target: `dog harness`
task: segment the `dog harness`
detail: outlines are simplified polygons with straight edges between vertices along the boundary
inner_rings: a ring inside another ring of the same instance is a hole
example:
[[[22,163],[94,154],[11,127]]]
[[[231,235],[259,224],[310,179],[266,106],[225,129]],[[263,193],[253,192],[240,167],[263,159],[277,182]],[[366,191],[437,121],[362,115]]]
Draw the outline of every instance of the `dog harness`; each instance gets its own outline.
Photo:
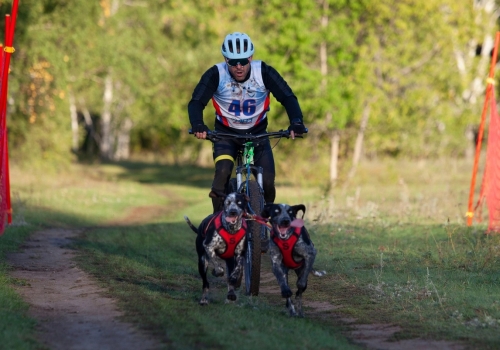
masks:
[[[275,244],[278,246],[283,257],[283,262],[285,266],[292,269],[296,269],[302,266],[304,262],[303,260],[298,263],[293,259],[293,251],[294,247],[298,240],[300,236],[302,231],[302,227],[295,227],[294,231],[290,237],[286,240],[282,239],[273,231],[272,238]]]
[[[241,241],[245,235],[247,230],[247,225],[245,220],[242,220],[242,226],[235,234],[230,234],[224,227],[222,223],[222,211],[212,219],[215,225],[215,229],[225,242],[226,244],[226,249],[224,253],[220,255],[221,258],[226,259],[234,257],[236,247]],[[207,225],[207,227],[211,225]]]

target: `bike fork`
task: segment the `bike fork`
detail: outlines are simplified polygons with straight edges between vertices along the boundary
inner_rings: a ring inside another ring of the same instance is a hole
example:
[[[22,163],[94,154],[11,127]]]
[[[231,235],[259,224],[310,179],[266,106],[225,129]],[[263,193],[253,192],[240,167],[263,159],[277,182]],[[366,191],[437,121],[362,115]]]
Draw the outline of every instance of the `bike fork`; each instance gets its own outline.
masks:
[[[263,188],[263,168],[261,167],[251,165],[253,166],[249,167],[253,170],[255,170],[257,174],[256,179],[256,180],[262,190]],[[237,167],[236,172],[237,188],[240,189],[243,182],[243,173],[244,171],[248,171],[247,169],[242,167]],[[247,174],[248,178],[249,174]]]

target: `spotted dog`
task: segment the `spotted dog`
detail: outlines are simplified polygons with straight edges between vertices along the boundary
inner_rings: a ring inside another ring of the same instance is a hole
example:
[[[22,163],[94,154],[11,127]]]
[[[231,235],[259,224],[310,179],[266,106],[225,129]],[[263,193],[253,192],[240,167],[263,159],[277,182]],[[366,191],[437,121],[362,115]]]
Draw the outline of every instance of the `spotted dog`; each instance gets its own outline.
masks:
[[[209,285],[207,277],[208,262],[212,261],[215,266],[212,274],[218,277],[223,276],[224,270],[217,261],[216,257],[220,258],[226,262],[228,288],[227,299],[233,301],[237,299],[235,292],[243,272],[244,251],[246,246],[246,242],[247,224],[244,218],[249,199],[245,194],[232,193],[227,195],[213,192],[209,193],[211,197],[225,197],[223,210],[210,215],[203,220],[197,228],[192,224],[187,216],[184,217],[186,221],[193,231],[197,233],[196,244],[196,248],[198,256],[198,269],[203,282],[203,294],[199,305],[208,305],[208,299]]]
[[[313,272],[319,276],[324,275],[323,271],[319,272],[314,270],[313,266],[317,252],[304,225],[302,219],[297,219],[297,214],[299,210],[305,213],[305,206],[301,204],[300,205],[290,206],[286,204],[270,204],[265,206],[261,214],[263,218],[268,219],[271,226],[269,253],[271,259],[273,272],[281,289],[281,296],[286,299],[286,308],[288,309],[290,316],[298,316],[303,317],[302,302],[302,295],[306,289],[309,274]],[[291,297],[293,293],[288,284],[288,273],[290,269],[294,270],[297,276],[296,309]]]

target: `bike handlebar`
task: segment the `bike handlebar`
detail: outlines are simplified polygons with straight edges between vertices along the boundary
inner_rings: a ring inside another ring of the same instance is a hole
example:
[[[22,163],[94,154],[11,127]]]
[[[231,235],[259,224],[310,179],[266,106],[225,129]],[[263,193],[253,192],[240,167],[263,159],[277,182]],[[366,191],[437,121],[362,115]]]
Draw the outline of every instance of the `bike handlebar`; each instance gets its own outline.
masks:
[[[219,141],[225,139],[242,139],[250,141],[253,140],[257,140],[267,138],[280,138],[284,137],[286,138],[290,138],[290,130],[281,130],[272,132],[268,132],[261,134],[254,135],[252,134],[242,134],[230,133],[208,130],[206,139],[214,142]],[[189,129],[189,134],[194,134],[192,130],[193,129]],[[296,138],[302,138],[302,135],[295,135]],[[308,131],[306,128],[306,132]]]

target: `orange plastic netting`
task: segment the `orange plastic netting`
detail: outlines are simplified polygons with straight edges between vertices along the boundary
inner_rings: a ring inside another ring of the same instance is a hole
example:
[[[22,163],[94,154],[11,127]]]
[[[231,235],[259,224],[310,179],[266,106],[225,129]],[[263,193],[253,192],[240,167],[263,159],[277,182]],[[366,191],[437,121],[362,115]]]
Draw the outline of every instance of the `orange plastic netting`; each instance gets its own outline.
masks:
[[[488,134],[487,146],[486,163],[481,193],[480,198],[485,198],[489,216],[488,231],[500,232],[500,123],[495,99],[493,90],[490,100],[490,122]]]
[[[493,88],[488,99],[490,107],[490,121],[488,133],[486,159],[485,167],[480,192],[479,199],[475,208],[475,213],[476,221],[481,222],[482,216],[482,207],[485,201],[488,209],[488,232],[500,232],[500,122],[495,98]]]

